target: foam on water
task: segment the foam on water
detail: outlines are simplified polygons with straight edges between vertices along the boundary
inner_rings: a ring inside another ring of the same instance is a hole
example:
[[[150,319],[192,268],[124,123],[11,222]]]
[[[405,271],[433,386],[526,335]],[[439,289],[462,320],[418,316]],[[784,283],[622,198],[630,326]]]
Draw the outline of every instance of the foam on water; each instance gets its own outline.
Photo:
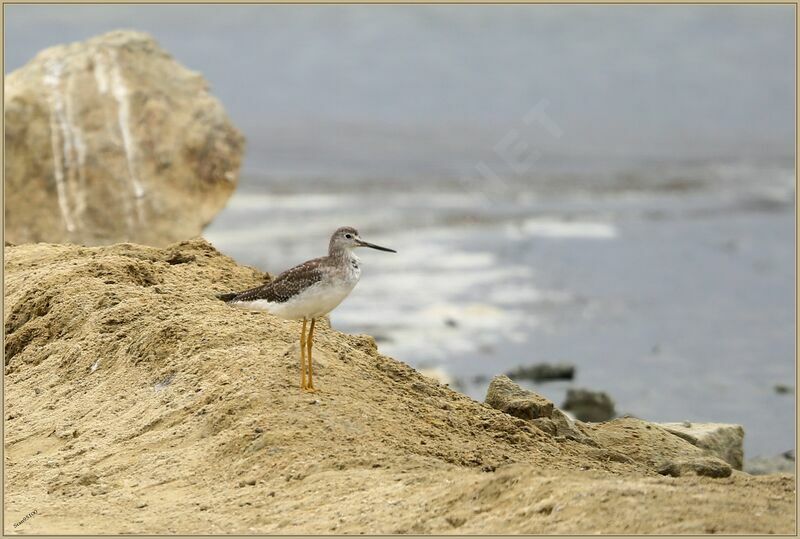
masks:
[[[576,222],[551,219],[536,218],[536,219],[526,219],[519,228],[520,232],[525,235],[555,238],[580,238],[603,239],[612,239],[616,237],[618,233],[616,227],[608,223],[594,222]]]
[[[788,331],[791,304],[781,287],[791,290],[791,250],[779,246],[793,237],[787,221],[795,191],[780,166],[763,169],[732,166],[711,172],[712,167],[676,166],[660,176],[655,171],[595,182],[596,176],[575,179],[564,191],[550,191],[559,181],[537,190],[539,183],[510,185],[520,191],[498,198],[465,196],[458,185],[446,187],[423,178],[397,191],[369,192],[345,185],[338,191],[305,197],[307,186],[282,182],[271,195],[233,203],[207,231],[207,237],[224,252],[244,263],[275,273],[325,252],[330,231],[343,224],[357,226],[365,240],[397,249],[397,254],[360,250],[364,275],[355,290],[330,316],[336,330],[375,335],[380,351],[416,366],[436,370],[474,398],[482,398],[486,384],[469,380],[490,378],[517,365],[561,359],[576,364],[581,385],[610,392],[622,411],[657,420],[681,418],[742,422],[753,435],[746,443],[749,451],[786,445],[784,409],[777,409],[769,425],[748,415],[754,399],[769,400],[774,377],[779,382],[790,364]],[[554,401],[562,398],[567,385],[536,388]],[[742,406],[730,398],[733,393],[742,396]],[[764,181],[745,182],[749,174]],[[709,404],[709,391],[718,399]],[[700,408],[704,417],[691,415]]]

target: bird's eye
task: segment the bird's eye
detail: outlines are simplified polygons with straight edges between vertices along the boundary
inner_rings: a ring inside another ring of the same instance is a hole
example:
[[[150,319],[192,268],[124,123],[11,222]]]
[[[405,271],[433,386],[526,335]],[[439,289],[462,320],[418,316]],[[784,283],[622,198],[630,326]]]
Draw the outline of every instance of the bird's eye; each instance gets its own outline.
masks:
[[[344,236],[348,239],[352,239],[353,235],[352,237],[352,234],[347,234]]]

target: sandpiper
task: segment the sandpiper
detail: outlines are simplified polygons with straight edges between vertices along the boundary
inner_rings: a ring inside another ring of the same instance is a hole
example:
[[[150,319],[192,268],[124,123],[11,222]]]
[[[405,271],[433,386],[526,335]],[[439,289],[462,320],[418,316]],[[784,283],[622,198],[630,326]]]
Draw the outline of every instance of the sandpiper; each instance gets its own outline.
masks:
[[[285,271],[267,284],[240,292],[221,294],[216,297],[232,305],[244,309],[265,311],[287,320],[303,320],[300,338],[301,362],[301,389],[314,392],[312,353],[314,324],[316,319],[332,311],[348,296],[358,282],[361,274],[360,260],[352,251],[358,247],[368,247],[382,251],[397,252],[391,249],[363,241],[354,227],[341,227],[334,232],[330,239],[328,255],[310,260]],[[310,320],[310,327],[306,335],[306,325]]]

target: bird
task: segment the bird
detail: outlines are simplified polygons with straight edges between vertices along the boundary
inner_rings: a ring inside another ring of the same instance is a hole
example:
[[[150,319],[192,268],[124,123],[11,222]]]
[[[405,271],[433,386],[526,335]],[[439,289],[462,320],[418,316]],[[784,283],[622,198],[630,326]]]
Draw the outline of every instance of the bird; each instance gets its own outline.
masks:
[[[330,238],[327,256],[316,258],[302,263],[285,271],[266,284],[243,291],[218,294],[217,298],[232,306],[248,310],[264,311],[286,320],[302,320],[300,338],[301,390],[314,392],[312,350],[314,329],[316,320],[334,310],[351,292],[361,277],[361,261],[353,252],[356,248],[365,247],[387,252],[397,253],[394,249],[380,246],[362,240],[357,230],[349,225],[337,229]],[[306,334],[307,323],[309,328]]]

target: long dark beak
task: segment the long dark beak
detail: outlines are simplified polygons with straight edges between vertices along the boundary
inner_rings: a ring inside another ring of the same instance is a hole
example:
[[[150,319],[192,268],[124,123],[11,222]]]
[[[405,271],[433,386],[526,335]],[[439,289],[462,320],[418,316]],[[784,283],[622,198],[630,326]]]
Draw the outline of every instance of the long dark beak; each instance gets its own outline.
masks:
[[[398,252],[392,249],[380,246],[367,242],[365,242],[361,240],[357,240],[358,245],[360,246],[372,248],[378,250],[395,253]]]

